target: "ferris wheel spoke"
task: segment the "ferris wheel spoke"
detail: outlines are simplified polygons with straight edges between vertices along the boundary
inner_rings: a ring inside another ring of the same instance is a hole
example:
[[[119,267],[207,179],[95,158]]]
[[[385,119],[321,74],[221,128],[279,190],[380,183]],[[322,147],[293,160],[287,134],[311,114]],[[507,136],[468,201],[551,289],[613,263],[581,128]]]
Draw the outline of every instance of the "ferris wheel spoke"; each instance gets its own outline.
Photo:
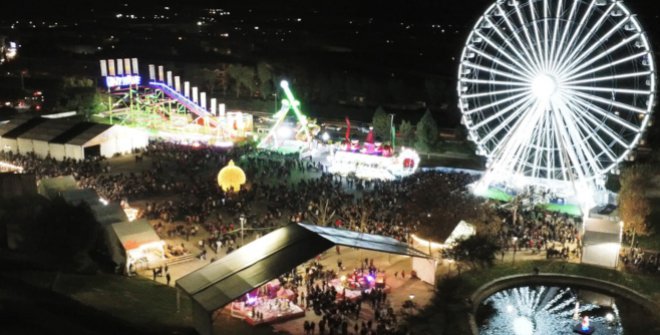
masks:
[[[582,108],[576,107],[576,112],[580,113],[583,117],[591,122],[595,126],[596,126],[609,136],[612,139],[625,149],[630,149],[631,145],[622,138],[613,130],[606,124],[597,119],[592,115]],[[586,107],[583,102],[576,100],[575,104],[576,103],[582,106],[586,109],[592,110],[587,103]]]
[[[540,55],[537,52],[534,44],[530,36],[529,31],[527,27],[527,22],[523,14],[521,8],[520,10],[519,2],[515,1],[513,4],[517,14],[518,20],[520,24],[524,36],[527,42],[527,46],[535,60],[538,69],[542,69],[543,65],[540,59]],[[515,33],[515,30],[511,32]]]
[[[566,77],[565,81],[571,84],[571,80],[583,77],[589,74],[598,72],[603,70],[610,69],[620,64],[628,62],[641,57],[649,55],[649,52],[645,50],[641,52],[619,59],[591,69],[586,71],[580,72],[576,74]]]
[[[635,39],[640,37],[642,33],[636,33],[609,48],[585,62],[580,64],[574,61],[564,68],[572,69],[562,74],[564,76],[570,76],[579,71],[599,60],[605,57],[634,40]],[[583,54],[581,60],[588,55]]]
[[[536,8],[534,5],[534,0],[528,0],[528,6],[530,13],[531,18],[530,22],[532,25],[534,33],[535,41],[534,40],[537,50],[539,59],[539,63],[543,69],[547,69],[547,65],[545,59],[545,53],[542,46],[543,44],[539,32],[539,28],[537,23],[536,12]],[[546,2],[546,0],[543,1]]]
[[[525,44],[517,33],[515,28],[504,11],[498,3],[497,7],[500,12],[507,27],[518,44],[520,48],[526,56],[526,60],[530,63],[532,69],[536,72],[540,71],[540,67],[528,50]],[[503,40],[508,40],[507,38]]]
[[[527,96],[530,94],[527,92],[524,92],[517,94],[504,99],[498,100],[494,102],[481,106],[471,110],[466,110],[465,114],[469,115],[497,106],[519,99],[525,96]]]
[[[526,67],[519,65],[520,59],[516,59],[511,55],[491,41],[488,37],[484,36],[483,39],[487,43],[501,54],[512,63],[508,63],[472,45],[468,45],[468,49],[483,57],[516,73],[522,76],[529,78],[533,75]],[[481,37],[481,33],[477,35]]]
[[[575,151],[581,162],[587,162],[593,171],[599,173],[602,167],[596,162],[594,157],[596,156],[592,149],[588,144],[586,140],[585,133],[582,133],[578,126],[580,124],[574,112],[572,112],[568,105],[564,105],[565,108],[560,108],[560,112],[565,122],[566,128],[573,144],[576,145],[578,150]],[[580,139],[577,142],[576,139]],[[589,175],[592,173],[586,173]]]
[[[628,89],[618,88],[602,87],[580,86],[565,86],[566,89],[568,89],[588,92],[592,91],[595,92],[612,93],[616,93],[636,95],[647,95],[653,92],[649,90],[642,90]]]
[[[579,96],[588,100],[599,102],[607,105],[608,104],[614,106],[633,112],[646,115],[650,113],[648,111],[643,109],[616,101],[612,100],[608,100],[598,96],[578,91],[573,91],[573,95]]]
[[[554,67],[554,62],[553,62],[557,40],[557,36],[560,24],[559,19],[562,11],[563,5],[563,0],[558,0],[557,10],[556,10],[554,23],[553,26],[553,31],[551,40],[549,56],[548,63],[551,67]]]
[[[514,93],[524,91],[528,91],[528,88],[524,87],[522,88],[508,89],[496,91],[492,91],[477,93],[468,94],[461,96],[464,98],[470,98],[468,99],[475,98],[493,96],[503,95],[507,95],[511,93]]]
[[[567,54],[573,49],[576,39],[581,35],[583,30],[586,25],[585,22],[589,18],[596,0],[592,0],[589,4],[588,8],[583,14],[576,28],[573,32],[563,51],[560,55],[559,59],[556,65],[558,66],[552,70],[560,70],[562,69],[561,65],[565,59]],[[579,1],[575,1],[576,3]]]
[[[598,132],[597,131],[598,129],[602,129],[606,132],[612,130],[605,125],[597,122],[594,123],[593,117],[587,113],[584,113],[579,106],[576,105],[569,101],[572,110],[578,111],[578,113],[574,113],[574,117],[577,122],[578,126],[582,128],[586,135],[591,137],[591,138],[602,151],[609,157],[612,162],[616,162],[616,154],[612,150],[610,146],[603,142],[602,138],[597,136]],[[620,140],[617,135],[615,140],[619,141]]]
[[[504,148],[501,161],[505,167],[509,167],[515,170],[514,174],[518,174],[520,169],[525,165],[522,162],[522,158],[525,152],[527,152],[528,146],[531,141],[532,134],[535,127],[526,125],[536,125],[540,116],[542,116],[542,113],[536,113],[539,107],[539,103],[537,101],[530,110],[530,112],[526,113],[520,118],[516,122],[510,129],[509,131],[511,135],[509,141]],[[503,143],[498,143],[497,147],[499,147]]]
[[[558,46],[557,51],[552,61],[553,69],[556,68],[556,64],[560,58],[560,55],[563,54],[566,49],[564,43],[569,32],[569,30],[576,14],[577,6],[579,2],[574,0],[570,12],[568,18],[564,21],[565,23],[563,31],[561,35]],[[558,20],[557,24],[562,21]]]
[[[534,66],[530,63],[529,63],[528,59],[519,52],[518,48],[515,47],[503,33],[500,28],[495,25],[490,19],[489,17],[485,17],[485,19],[492,27],[495,32],[508,48],[516,57],[511,54],[505,49],[497,45],[492,39],[478,31],[477,30],[477,35],[484,39],[487,43],[514,64],[516,64],[531,76],[534,69]]]
[[[541,151],[545,149],[545,141],[547,129],[547,117],[548,113],[544,113],[541,120],[537,126],[535,134],[533,134],[533,146],[534,152],[533,163],[531,167],[532,171],[532,177],[540,178],[539,169],[540,171],[540,159],[542,159],[542,155]]]
[[[482,138],[477,144],[482,145],[487,142],[496,135],[503,129],[511,123],[517,117],[519,117],[519,120],[522,119],[520,116],[522,112],[526,110],[535,100],[530,98],[525,100],[525,103],[519,107],[504,120],[496,127]],[[491,152],[495,152],[497,148],[497,144],[496,146]],[[503,142],[499,141],[498,145]]]
[[[587,79],[572,81],[565,82],[564,85],[570,86],[571,85],[600,82],[603,81],[608,81],[620,79],[649,76],[654,73],[651,71],[640,71],[642,72],[637,72],[621,74],[613,75],[609,76],[597,77]]]
[[[543,0],[543,24],[544,28],[543,30],[544,58],[544,62],[548,68],[549,64],[549,47],[548,43],[549,33],[549,23],[548,25],[549,18],[549,14],[550,10],[548,4],[548,0]]]
[[[591,28],[574,47],[567,48],[566,50],[572,50],[569,52],[565,52],[559,60],[557,68],[560,69],[569,68],[571,67],[566,67],[566,63],[571,62],[575,59],[576,55],[580,54],[589,41],[596,35],[596,31],[601,28],[603,24],[610,14],[616,5],[616,3],[612,3],[605,11]],[[620,29],[622,25],[628,21],[628,16],[612,28],[604,35],[599,38],[598,42],[592,44],[590,48],[585,51],[581,55],[585,57],[590,54],[612,35]]]
[[[501,71],[476,64],[469,62],[465,61],[467,62],[463,62],[463,66],[469,67],[475,69],[476,69],[489,73],[495,74],[501,77],[504,77],[516,80],[519,82],[527,82],[529,79],[512,74]]]
[[[510,111],[530,100],[533,98],[529,97],[525,99],[520,99],[517,101],[481,121],[475,125],[467,128],[470,130],[477,130],[495,120],[505,115]]]
[[[552,111],[553,119],[555,126],[557,145],[558,143],[560,164],[564,173],[564,179],[567,180],[572,179],[572,171],[575,171],[578,175],[578,179],[583,179],[584,176],[580,167],[575,164],[571,164],[571,162],[579,162],[573,151],[573,148],[570,142],[570,137],[565,134],[566,127],[560,119],[559,114],[560,113]],[[556,111],[556,108],[552,109]]]
[[[578,175],[578,180],[585,180],[587,173],[583,170],[584,166],[580,163],[581,161],[575,147],[575,143],[571,140],[572,136],[569,132],[570,126],[563,117],[561,110],[566,107],[562,105],[555,109],[554,115],[558,126],[557,129],[561,135],[559,138],[560,144],[562,146],[562,150],[568,157],[568,162]]]
[[[641,132],[641,128],[637,126],[610,112],[608,112],[595,104],[591,103],[580,97],[575,97],[575,102],[589,111],[601,117],[603,117],[624,127],[628,129],[633,132],[637,133]]]
[[[489,80],[479,79],[465,78],[461,78],[460,80],[461,82],[477,84],[492,85],[514,86],[529,87],[528,83],[515,82],[505,81]]]

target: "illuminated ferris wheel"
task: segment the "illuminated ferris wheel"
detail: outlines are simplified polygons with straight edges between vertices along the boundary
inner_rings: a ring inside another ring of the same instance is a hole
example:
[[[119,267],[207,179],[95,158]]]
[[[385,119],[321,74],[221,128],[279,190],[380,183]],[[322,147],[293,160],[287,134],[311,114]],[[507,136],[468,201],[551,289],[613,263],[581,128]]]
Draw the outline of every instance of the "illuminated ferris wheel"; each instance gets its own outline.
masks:
[[[611,0],[498,0],[488,8],[473,28],[463,49],[459,71],[458,91],[463,123],[468,130],[469,137],[476,145],[477,153],[487,158],[488,175],[503,181],[514,179],[529,184],[547,185],[585,183],[601,186],[606,173],[616,171],[618,163],[630,156],[649,123],[655,97],[655,67],[648,39],[637,19],[621,1]]]

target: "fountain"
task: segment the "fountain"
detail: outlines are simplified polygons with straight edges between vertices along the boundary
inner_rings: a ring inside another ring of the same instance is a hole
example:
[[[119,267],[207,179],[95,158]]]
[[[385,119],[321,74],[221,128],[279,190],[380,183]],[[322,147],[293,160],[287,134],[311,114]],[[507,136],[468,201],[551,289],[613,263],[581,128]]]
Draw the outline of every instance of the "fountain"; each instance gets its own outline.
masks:
[[[580,301],[577,291],[570,288],[539,286],[537,287],[520,287],[508,289],[498,292],[486,299],[482,304],[491,307],[494,313],[485,320],[480,328],[480,335],[498,335],[503,334],[526,335],[557,334],[566,334],[572,332],[583,335],[589,335],[595,333],[599,335],[623,335],[623,330],[619,314],[615,304],[611,305],[611,312],[596,304]]]

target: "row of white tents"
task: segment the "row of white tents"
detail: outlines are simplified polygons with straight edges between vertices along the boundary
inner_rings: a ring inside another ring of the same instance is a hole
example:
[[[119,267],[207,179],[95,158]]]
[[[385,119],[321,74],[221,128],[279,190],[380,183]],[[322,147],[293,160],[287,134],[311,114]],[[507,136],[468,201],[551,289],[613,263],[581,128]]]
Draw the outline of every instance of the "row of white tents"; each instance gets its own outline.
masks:
[[[149,137],[147,133],[134,129],[117,125],[110,125],[64,119],[50,119],[38,117],[20,117],[0,124],[0,151],[24,154],[34,153],[38,157],[44,158],[49,156],[57,160],[71,159],[80,160],[92,156],[112,157],[116,154],[128,153],[135,149],[147,146]]]

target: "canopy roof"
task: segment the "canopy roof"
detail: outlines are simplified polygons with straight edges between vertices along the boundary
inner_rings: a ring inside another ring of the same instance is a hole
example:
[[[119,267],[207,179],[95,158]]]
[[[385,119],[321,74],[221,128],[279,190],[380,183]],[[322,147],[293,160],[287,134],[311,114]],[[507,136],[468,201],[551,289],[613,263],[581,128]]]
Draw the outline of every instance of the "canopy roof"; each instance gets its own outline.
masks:
[[[264,284],[335,245],[340,245],[411,256],[428,258],[428,255],[392,238],[375,235],[359,233],[340,229],[303,224],[292,224],[274,231],[212,263],[179,279],[175,284],[180,288],[208,312],[216,311],[247,292]]]
[[[38,192],[43,195],[51,199],[61,194],[66,191],[78,190],[78,186],[75,179],[70,175],[62,176],[42,179],[39,183],[38,188]]]
[[[148,222],[147,220],[142,219],[131,222],[121,222],[112,224],[112,227],[125,250],[131,250],[147,243],[160,241],[159,237],[153,228]]]

